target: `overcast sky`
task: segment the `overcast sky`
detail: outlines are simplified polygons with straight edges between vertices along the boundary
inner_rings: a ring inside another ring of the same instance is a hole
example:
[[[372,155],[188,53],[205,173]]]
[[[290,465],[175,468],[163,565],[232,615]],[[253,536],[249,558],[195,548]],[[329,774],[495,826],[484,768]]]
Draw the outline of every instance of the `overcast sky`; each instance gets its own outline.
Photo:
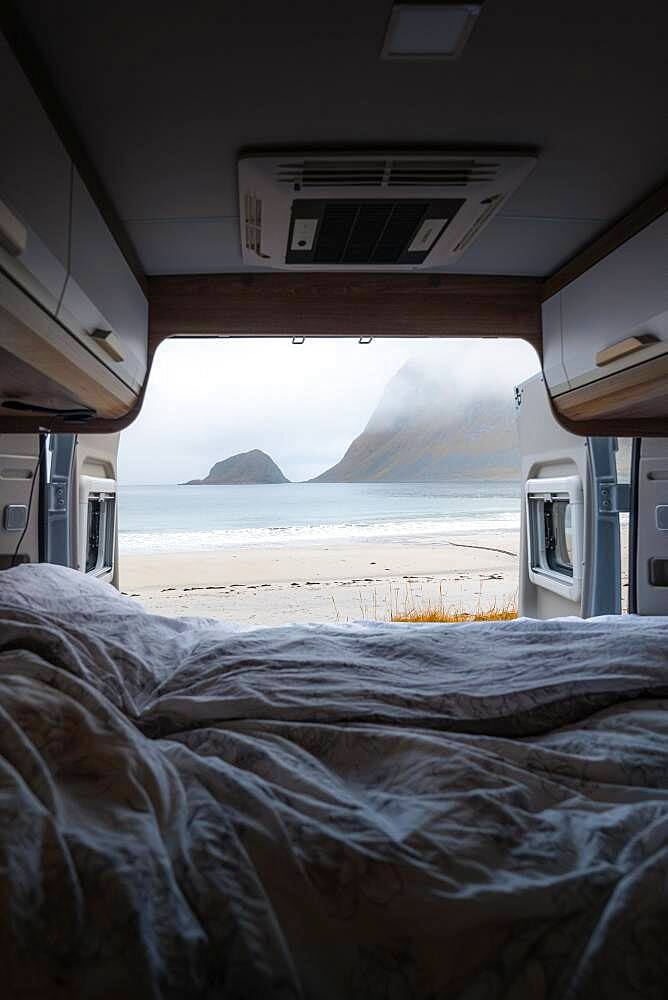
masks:
[[[408,359],[420,359],[430,370],[458,383],[460,389],[480,385],[506,383],[510,393],[513,385],[536,372],[540,366],[534,349],[523,342],[484,340],[440,340],[376,339],[366,346],[349,339],[312,339],[294,346],[289,339],[209,340],[177,340],[163,342],[156,355],[143,408],[136,422],[122,433],[119,457],[119,481],[125,484],[173,483],[205,476],[214,462],[256,447],[268,453],[291,481],[310,479],[338,461],[368,420],[390,378]]]

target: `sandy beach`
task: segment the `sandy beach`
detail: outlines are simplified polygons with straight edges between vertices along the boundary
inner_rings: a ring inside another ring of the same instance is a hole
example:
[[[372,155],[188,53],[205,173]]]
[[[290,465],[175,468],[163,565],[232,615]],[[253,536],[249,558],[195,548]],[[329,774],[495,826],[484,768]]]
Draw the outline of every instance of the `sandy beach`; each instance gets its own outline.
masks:
[[[120,555],[121,590],[140,601],[149,611],[163,615],[213,617],[244,624],[272,624],[301,621],[342,622],[365,618],[388,619],[393,611],[439,602],[466,610],[516,602],[518,584],[519,531],[453,535],[452,540],[401,542],[372,541],[350,544],[267,547],[230,547],[215,551]]]

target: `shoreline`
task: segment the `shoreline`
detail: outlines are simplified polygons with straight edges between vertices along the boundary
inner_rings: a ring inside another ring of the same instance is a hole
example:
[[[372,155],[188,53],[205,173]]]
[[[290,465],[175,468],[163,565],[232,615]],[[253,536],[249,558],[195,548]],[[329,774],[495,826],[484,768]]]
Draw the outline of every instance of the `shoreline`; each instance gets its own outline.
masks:
[[[519,529],[455,534],[452,539],[396,541],[370,539],[361,542],[264,547],[256,546],[232,546],[219,550],[146,554],[120,553],[120,588],[153,613],[175,617],[188,616],[212,617],[242,624],[272,624],[301,621],[342,622],[371,617],[388,620],[392,611],[433,603],[471,610],[478,606],[503,605],[516,602],[519,576]]]

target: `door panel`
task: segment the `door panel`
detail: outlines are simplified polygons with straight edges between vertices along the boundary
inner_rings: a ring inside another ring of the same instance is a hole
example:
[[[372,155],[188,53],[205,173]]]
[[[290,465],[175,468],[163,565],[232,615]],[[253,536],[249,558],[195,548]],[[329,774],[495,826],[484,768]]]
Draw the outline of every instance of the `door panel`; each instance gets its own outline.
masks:
[[[517,389],[518,435],[521,455],[522,497],[519,610],[522,615],[543,619],[568,615],[588,616],[621,612],[621,565],[619,519],[620,500],[624,498],[616,484],[616,438],[586,438],[569,433],[558,424],[552,412],[543,377],[538,375]]]
[[[117,551],[117,488],[116,479],[117,457],[120,434],[107,435],[52,435],[51,466],[49,480],[49,497],[47,543],[48,561],[72,567],[118,586]]]
[[[642,615],[668,615],[668,438],[646,438],[635,441],[632,476],[633,492],[630,555],[631,568],[630,579],[629,610]]]
[[[74,467],[77,499],[76,510],[77,568],[83,572],[91,572],[98,578],[118,586],[117,544],[117,514],[116,503],[117,459],[120,433],[105,435],[79,435],[74,460]]]
[[[0,434],[0,569],[9,569],[16,553],[16,562],[39,562],[39,498],[40,484],[39,469],[40,439],[38,435],[18,435]]]
[[[521,456],[522,507],[520,558],[520,614],[541,619],[582,613],[582,582],[585,565],[584,554],[584,507],[587,501],[587,456],[586,439],[570,434],[559,425],[552,414],[543,377],[537,376],[522,385],[518,391],[518,433]],[[566,498],[571,500],[571,523],[581,541],[573,568],[578,587],[568,573],[548,568],[549,555],[540,548],[545,539],[545,515],[550,504],[552,513]],[[577,490],[581,498],[577,510],[573,510],[573,499]],[[539,480],[545,480],[545,494],[541,497]]]
[[[76,436],[72,434],[52,434],[49,439],[50,463],[47,496],[46,560],[50,563],[70,567],[76,564],[76,550],[73,517],[72,519],[74,457],[76,445]]]
[[[587,441],[589,465],[589,479],[591,502],[586,514],[585,530],[588,536],[589,584],[588,591],[584,596],[583,613],[585,617],[607,614],[620,614],[622,609],[621,581],[622,577],[620,512],[627,512],[629,508],[629,485],[620,483],[617,462],[617,439],[608,437],[589,437]]]

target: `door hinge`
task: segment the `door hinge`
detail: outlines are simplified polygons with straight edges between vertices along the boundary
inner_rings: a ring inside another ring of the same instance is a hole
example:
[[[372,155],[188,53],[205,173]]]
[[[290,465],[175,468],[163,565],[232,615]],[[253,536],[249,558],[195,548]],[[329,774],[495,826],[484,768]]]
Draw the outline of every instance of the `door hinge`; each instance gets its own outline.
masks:
[[[600,514],[629,512],[630,508],[630,484],[612,483],[599,483],[598,488],[598,511]]]

